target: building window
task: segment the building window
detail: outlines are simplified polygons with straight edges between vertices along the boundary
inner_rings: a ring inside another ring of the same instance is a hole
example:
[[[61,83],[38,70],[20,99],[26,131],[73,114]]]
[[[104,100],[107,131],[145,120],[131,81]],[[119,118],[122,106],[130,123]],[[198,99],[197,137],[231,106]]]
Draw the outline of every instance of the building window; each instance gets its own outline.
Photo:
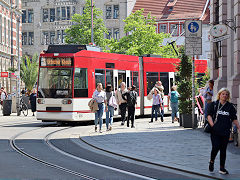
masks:
[[[27,32],[23,32],[22,35],[22,45],[27,45]]]
[[[164,32],[162,33],[167,33],[167,25],[165,24],[160,24],[159,28],[159,32],[161,33]]]
[[[55,33],[56,32],[52,31],[50,33],[50,44],[54,44],[55,38]]]
[[[43,22],[48,22],[48,9],[43,9]]]
[[[112,29],[108,29],[108,33],[106,34],[106,38],[109,39],[113,38],[112,37]]]
[[[173,36],[177,36],[178,34],[178,25],[176,24],[171,24],[170,27],[170,32],[172,35]]]
[[[184,33],[183,32],[185,28],[184,24],[180,24],[180,33]]]
[[[2,15],[0,15],[0,42],[2,45]]]
[[[62,16],[62,20],[66,20],[66,8],[65,7],[61,7]]]
[[[67,7],[67,20],[70,20],[71,16],[70,9],[70,7]]]
[[[115,39],[119,39],[119,28],[115,28],[114,31],[113,38]]]
[[[10,48],[11,44],[11,31],[10,20],[8,20],[8,45]]]
[[[106,6],[106,19],[111,19],[112,17],[112,6]]]
[[[65,41],[64,40],[66,35],[65,30],[62,30],[62,39],[61,43],[65,43]]]
[[[33,9],[28,9],[28,23],[33,23],[34,16],[33,11]]]
[[[75,6],[72,6],[72,15],[76,14],[75,13]]]
[[[118,19],[119,17],[119,5],[114,5],[114,10],[113,19]]]
[[[61,20],[61,16],[60,13],[61,15],[61,11],[60,7],[57,7],[56,17],[58,21]]]
[[[43,37],[42,42],[44,45],[48,45],[49,43],[48,36],[49,38],[48,32],[46,31],[43,32]]]
[[[22,23],[26,23],[27,14],[25,13],[27,13],[26,10],[22,10]]]
[[[6,18],[4,18],[4,44],[6,45],[7,44],[6,39],[7,35],[6,32],[7,34],[6,30],[7,32],[7,27],[5,26],[7,26],[6,22]]]
[[[34,43],[34,32],[29,32],[28,36],[29,34],[28,39],[28,43],[29,45],[33,45]]]
[[[57,43],[60,44],[61,42],[61,31],[59,30],[57,30]]]
[[[52,8],[50,10],[50,22],[54,22],[55,20],[55,10],[56,9]]]

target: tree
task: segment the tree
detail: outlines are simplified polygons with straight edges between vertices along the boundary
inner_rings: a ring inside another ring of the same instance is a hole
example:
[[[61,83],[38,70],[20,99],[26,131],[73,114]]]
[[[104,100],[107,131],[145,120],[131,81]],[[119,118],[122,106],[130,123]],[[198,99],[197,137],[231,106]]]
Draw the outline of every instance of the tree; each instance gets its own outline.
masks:
[[[177,67],[177,75],[176,79],[177,79],[176,83],[178,87],[178,91],[180,95],[179,100],[179,112],[182,114],[191,114],[192,112],[192,99],[191,101],[192,95],[192,79],[191,81],[192,75],[192,61],[190,57],[185,54],[185,50],[182,46],[182,48],[180,48],[180,55],[179,57],[181,61]]]
[[[143,14],[144,10],[145,9],[141,9],[132,14],[124,20],[125,24],[124,29],[124,33],[129,35],[127,35],[118,40],[113,40],[115,39],[108,40],[108,44],[109,50],[106,52],[118,53],[122,53],[126,54],[131,55],[141,56],[145,54],[155,54],[160,55],[163,57],[176,57],[175,53],[171,46],[169,45],[165,46],[161,46],[164,38],[169,38],[171,34],[162,33],[158,34],[157,32],[156,34],[156,20],[154,16],[153,18],[149,12],[146,18]]]
[[[71,44],[87,44],[91,43],[91,0],[86,0],[86,3],[84,7],[84,12],[82,15],[78,14],[74,14],[72,18],[73,25],[69,28],[65,30],[66,35],[65,39],[66,43]],[[102,10],[99,9],[94,6],[93,9],[93,22],[94,38],[94,42],[97,46],[104,47],[105,47],[104,33],[108,33],[102,18],[98,18],[103,15],[102,14]]]
[[[31,60],[28,56],[26,56],[22,57],[21,61],[20,70],[20,75],[21,79],[25,84],[26,87],[29,92],[32,90],[37,80],[38,72],[38,55],[36,54],[35,53]]]

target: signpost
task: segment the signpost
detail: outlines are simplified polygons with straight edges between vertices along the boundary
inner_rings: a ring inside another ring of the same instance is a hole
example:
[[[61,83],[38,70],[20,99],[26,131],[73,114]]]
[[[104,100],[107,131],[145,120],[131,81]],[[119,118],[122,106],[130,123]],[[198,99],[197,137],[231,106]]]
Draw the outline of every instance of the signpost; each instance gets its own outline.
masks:
[[[191,59],[193,60],[192,63],[192,127],[195,128],[195,123],[194,125],[195,119],[195,55],[202,55],[202,21],[198,20],[194,21],[195,20],[189,20],[185,21],[185,53],[186,55],[190,55],[194,58]]]

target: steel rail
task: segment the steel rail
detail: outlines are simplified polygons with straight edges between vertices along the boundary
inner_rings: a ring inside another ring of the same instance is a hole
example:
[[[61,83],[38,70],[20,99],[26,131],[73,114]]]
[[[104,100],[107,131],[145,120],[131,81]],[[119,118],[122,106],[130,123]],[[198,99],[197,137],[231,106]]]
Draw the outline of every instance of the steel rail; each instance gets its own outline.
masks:
[[[17,146],[15,141],[17,137],[18,137],[26,133],[33,131],[38,130],[42,128],[44,127],[41,127],[41,128],[37,128],[30,130],[19,133],[11,138],[10,140],[10,144],[13,149],[20,154],[26,157],[30,158],[30,159],[45,165],[55,169],[57,169],[64,172],[80,177],[89,180],[97,180],[97,179],[86,175],[78,172],[74,171],[71,170],[58,165],[45,161],[38,158],[29,154],[21,149],[21,148]],[[69,127],[65,128],[63,129],[69,129]]]

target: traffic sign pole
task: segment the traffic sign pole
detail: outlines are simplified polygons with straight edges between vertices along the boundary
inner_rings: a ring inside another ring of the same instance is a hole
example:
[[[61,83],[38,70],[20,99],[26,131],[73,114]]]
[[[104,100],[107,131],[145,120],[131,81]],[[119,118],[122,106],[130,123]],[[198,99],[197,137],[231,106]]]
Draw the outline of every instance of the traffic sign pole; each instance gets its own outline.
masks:
[[[195,55],[193,55],[192,60],[192,128],[196,128],[194,123],[195,121]]]

